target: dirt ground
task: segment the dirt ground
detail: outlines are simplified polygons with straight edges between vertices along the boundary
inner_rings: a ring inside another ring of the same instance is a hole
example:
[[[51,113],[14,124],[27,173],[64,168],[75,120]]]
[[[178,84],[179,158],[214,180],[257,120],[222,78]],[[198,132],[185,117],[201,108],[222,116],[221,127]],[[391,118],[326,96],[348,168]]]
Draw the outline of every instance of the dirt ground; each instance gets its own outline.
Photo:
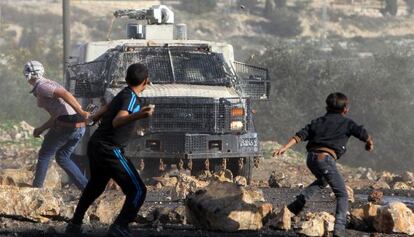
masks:
[[[264,236],[297,236],[293,230],[288,232],[277,231],[266,228],[260,231],[244,231],[233,233],[214,232],[195,229],[191,225],[173,224],[167,224],[154,226],[134,223],[132,226],[133,236],[204,236],[208,237],[213,236]],[[12,236],[16,237],[35,236],[43,236],[47,237],[58,236],[65,236],[63,233],[67,220],[62,218],[43,224],[30,222],[9,217],[2,216],[0,219],[0,236]],[[276,188],[262,187],[266,201],[272,203],[275,210],[279,209],[290,202],[302,188]],[[146,201],[141,211],[141,213],[157,207],[175,207],[183,204],[180,202],[171,202],[169,198],[169,188],[162,188],[160,189],[150,188],[147,197]],[[330,194],[330,189],[326,189],[323,193],[317,195],[308,203],[304,213],[308,211],[325,211],[333,213],[335,206],[335,200]],[[264,183],[263,179],[269,176],[270,171],[275,169],[273,165],[276,160],[267,159],[262,162],[259,169],[255,170],[255,183]],[[84,230],[85,236],[105,236],[107,226],[98,223],[86,224]],[[403,235],[393,235],[366,233],[348,229],[347,232],[348,236],[405,236]],[[63,191],[62,195],[66,195],[67,199],[76,198],[80,193],[72,188],[67,186]],[[351,205],[351,209],[360,205],[366,201],[358,198],[358,194],[366,194],[370,190],[356,190],[357,201]],[[410,198],[414,196],[414,192],[408,191],[395,194]],[[312,179],[303,175],[302,180],[305,183]],[[294,168],[300,171],[302,169],[300,163]],[[385,195],[396,195],[392,192]]]
[[[244,231],[233,233],[227,233],[206,231],[195,229],[190,225],[165,225],[154,227],[135,224],[131,228],[133,231],[133,236],[169,236],[173,237],[184,236],[203,236],[208,237],[217,236],[224,237],[229,236],[233,237],[238,236],[260,236],[264,237],[271,236],[299,236],[293,231],[285,232],[272,230],[265,228],[260,231]],[[33,236],[45,237],[66,236],[62,234],[66,224],[65,220],[55,220],[50,223],[43,224],[14,220],[7,217],[1,217],[0,222],[4,221],[9,224],[0,230],[0,236],[26,237]],[[301,189],[279,188],[263,188],[265,199],[273,204],[276,209],[288,203]],[[328,190],[319,195],[316,195],[304,211],[324,211],[333,212],[335,203],[333,198],[329,196],[330,191]],[[165,192],[150,191],[142,210],[159,206],[167,206],[171,207],[183,204],[180,203],[167,202]],[[91,237],[94,236],[105,236],[107,226],[96,224],[90,225],[85,225],[85,236]],[[366,233],[347,229],[348,236],[407,236],[405,235],[390,235],[382,234],[372,235],[372,233]],[[362,202],[357,201],[351,207],[357,206]]]
[[[305,186],[313,181],[313,177],[306,167],[303,153],[289,151],[282,157],[276,159],[271,157],[272,150],[279,145],[275,142],[263,142],[262,147],[264,158],[254,172],[252,185],[262,189],[266,202],[272,203],[274,210],[279,210],[293,199],[301,190]],[[161,187],[149,186],[146,201],[141,209],[136,223],[131,226],[134,236],[242,236],[297,236],[294,230],[287,232],[271,230],[265,226],[259,231],[243,231],[232,233],[214,232],[197,229],[188,224],[169,224],[140,221],[145,215],[158,208],[173,208],[182,206],[183,202],[173,202],[171,198],[172,187]],[[7,143],[0,147],[0,153],[3,157],[0,165],[0,169],[16,169],[32,166],[40,144],[32,142],[30,138],[31,132],[29,128],[21,129],[19,128],[29,126],[21,123],[19,127],[3,131],[0,128],[0,139],[2,136]],[[45,223],[39,223],[23,219],[17,216],[0,216],[0,236],[17,237],[34,236],[43,237],[62,236],[69,217],[51,217],[50,221]],[[381,173],[361,168],[346,167],[338,164],[338,168],[343,174],[347,184],[354,189],[356,200],[350,208],[358,207],[366,202],[367,195],[371,191],[369,188],[371,184],[381,177]],[[321,211],[334,212],[335,201],[329,188],[322,193],[314,196],[312,200],[308,203],[303,213]],[[57,194],[68,207],[75,206],[80,196],[80,192],[75,187],[65,184],[63,188],[56,189]],[[84,225],[84,236],[105,236],[107,226],[93,220]],[[410,203],[413,210],[414,202],[414,190],[394,190],[390,189],[383,192],[387,197],[393,199],[405,198]],[[391,235],[366,233],[348,229],[347,236],[405,236],[403,235]],[[280,182],[282,188],[270,188],[268,184],[269,176],[273,173]],[[108,194],[113,196],[112,192],[121,192],[112,189]],[[24,137],[19,140],[12,137]],[[376,177],[370,179],[370,175]]]

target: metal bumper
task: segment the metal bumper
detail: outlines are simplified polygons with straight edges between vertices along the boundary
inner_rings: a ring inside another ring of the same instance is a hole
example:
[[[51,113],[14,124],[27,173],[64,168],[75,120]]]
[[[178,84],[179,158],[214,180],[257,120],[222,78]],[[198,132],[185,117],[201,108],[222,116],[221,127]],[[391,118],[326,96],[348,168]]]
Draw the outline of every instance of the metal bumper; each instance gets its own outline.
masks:
[[[183,159],[195,159],[218,158],[247,157],[256,157],[261,155],[257,133],[248,133],[239,135],[231,134],[216,135],[206,134],[166,134],[153,134],[133,139],[129,144],[125,151],[128,157],[141,158]]]

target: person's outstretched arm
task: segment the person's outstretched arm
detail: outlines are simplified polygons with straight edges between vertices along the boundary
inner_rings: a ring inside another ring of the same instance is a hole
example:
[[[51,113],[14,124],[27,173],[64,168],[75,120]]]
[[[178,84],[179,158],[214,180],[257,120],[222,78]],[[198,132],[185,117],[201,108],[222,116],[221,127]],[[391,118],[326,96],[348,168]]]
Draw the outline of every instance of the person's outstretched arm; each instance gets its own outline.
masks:
[[[309,124],[295,134],[288,142],[288,143],[283,146],[279,149],[274,151],[273,156],[274,157],[282,155],[290,148],[301,141],[309,140],[308,139],[310,135],[311,125],[312,124]]]
[[[152,107],[146,106],[148,107],[143,107],[139,112],[128,114],[130,113],[126,110],[120,110],[114,119],[113,118],[112,124],[114,128],[120,127],[128,123],[133,121],[138,120],[152,116],[153,112],[154,112],[154,108]]]
[[[60,88],[56,88],[54,91],[54,96],[57,98],[61,98],[67,103],[80,115],[86,119],[89,117],[89,113],[83,110],[81,106],[74,96],[72,94],[62,87]]]
[[[274,157],[282,155],[290,148],[296,144],[298,143],[296,139],[295,138],[291,138],[288,143],[283,146],[279,149],[275,151],[274,150],[273,157]]]
[[[374,144],[372,136],[370,136],[365,128],[361,125],[356,124],[354,121],[351,121],[350,126],[350,134],[355,137],[364,142],[365,142],[365,149],[368,151],[372,151],[374,148]]]
[[[103,106],[93,115],[92,115],[90,119],[91,119],[94,124],[100,120],[105,112],[108,110],[109,105],[107,104]]]

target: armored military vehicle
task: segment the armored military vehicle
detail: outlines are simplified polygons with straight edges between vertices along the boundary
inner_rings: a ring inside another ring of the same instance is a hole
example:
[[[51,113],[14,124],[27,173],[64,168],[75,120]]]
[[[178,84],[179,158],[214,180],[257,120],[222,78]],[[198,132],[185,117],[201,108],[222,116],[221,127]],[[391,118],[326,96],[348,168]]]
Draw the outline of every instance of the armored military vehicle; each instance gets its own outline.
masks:
[[[266,100],[269,95],[270,84],[267,69],[244,64],[234,60],[233,48],[230,44],[186,39],[186,26],[182,24],[174,25],[174,14],[168,7],[161,5],[147,9],[131,10],[119,10],[114,13],[114,17],[128,17],[127,32],[127,39],[86,43],[78,45],[72,53],[71,61],[66,73],[66,86],[85,106],[92,103],[99,106],[110,101],[125,84],[125,75],[127,67],[132,63],[141,62],[149,67],[151,85],[141,94],[142,104],[155,104],[155,111],[152,117],[141,121],[133,138],[125,149],[125,154],[134,161],[142,174],[157,175],[171,167],[197,174],[206,171],[230,170],[234,176],[241,175],[250,180],[254,166],[261,155],[257,133],[254,126],[254,115],[252,111],[252,100]],[[85,154],[87,140],[94,128],[91,126],[77,152],[79,156]]]

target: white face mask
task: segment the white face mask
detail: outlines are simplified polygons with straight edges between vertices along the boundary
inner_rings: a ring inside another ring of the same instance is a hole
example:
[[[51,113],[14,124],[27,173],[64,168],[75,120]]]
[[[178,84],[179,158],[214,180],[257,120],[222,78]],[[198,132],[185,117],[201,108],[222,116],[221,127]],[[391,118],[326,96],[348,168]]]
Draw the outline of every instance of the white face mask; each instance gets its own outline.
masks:
[[[27,81],[35,78],[37,79],[41,78],[44,73],[44,69],[42,64],[40,62],[36,61],[30,61],[26,63],[23,70],[23,73]]]

